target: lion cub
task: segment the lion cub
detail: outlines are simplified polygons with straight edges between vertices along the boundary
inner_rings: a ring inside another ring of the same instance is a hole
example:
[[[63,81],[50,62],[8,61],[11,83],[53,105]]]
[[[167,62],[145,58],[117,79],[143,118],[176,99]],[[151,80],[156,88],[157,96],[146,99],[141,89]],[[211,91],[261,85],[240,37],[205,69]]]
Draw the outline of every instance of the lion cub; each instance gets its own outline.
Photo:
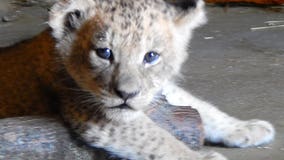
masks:
[[[54,5],[51,10],[49,24],[52,29],[52,34],[56,40],[56,46],[65,75],[65,79],[63,84],[66,89],[61,93],[63,106],[62,111],[65,119],[82,139],[91,146],[103,148],[122,157],[137,160],[220,160],[227,159],[217,153],[201,154],[191,150],[164,130],[160,128],[142,112],[154,105],[164,95],[170,104],[192,106],[200,112],[204,125],[206,140],[215,143],[222,143],[230,147],[246,147],[255,146],[270,142],[274,137],[274,128],[269,122],[259,120],[241,121],[222,112],[215,107],[194,97],[174,84],[174,78],[179,75],[181,66],[188,56],[187,50],[193,29],[205,23],[206,19],[203,9],[204,3],[200,0],[192,0],[189,8],[183,9],[162,0],[61,0]]]

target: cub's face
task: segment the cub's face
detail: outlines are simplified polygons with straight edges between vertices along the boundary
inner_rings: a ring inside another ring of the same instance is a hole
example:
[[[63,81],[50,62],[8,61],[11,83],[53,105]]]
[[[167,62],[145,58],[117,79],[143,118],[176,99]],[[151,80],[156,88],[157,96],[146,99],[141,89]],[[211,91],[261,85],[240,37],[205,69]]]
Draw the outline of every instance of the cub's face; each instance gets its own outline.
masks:
[[[50,19],[49,23],[53,30],[53,34],[57,41],[57,48],[68,73],[84,91],[91,93],[96,102],[107,108],[142,110],[159,98],[157,96],[167,82],[172,80],[175,75],[178,75],[180,68],[187,56],[187,47],[191,34],[192,29],[204,22],[204,13],[202,9],[202,1],[196,2],[195,6],[185,11],[168,4],[162,0],[151,1],[143,0],[130,1],[128,0],[83,0],[66,0],[57,3],[51,10]]]

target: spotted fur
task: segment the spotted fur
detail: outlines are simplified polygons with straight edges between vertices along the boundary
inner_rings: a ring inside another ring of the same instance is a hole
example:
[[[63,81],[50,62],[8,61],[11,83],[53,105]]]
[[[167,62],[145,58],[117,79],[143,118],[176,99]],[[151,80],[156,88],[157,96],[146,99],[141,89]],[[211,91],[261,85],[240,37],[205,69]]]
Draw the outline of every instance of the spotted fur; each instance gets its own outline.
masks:
[[[68,88],[62,93],[63,101],[62,111],[66,120],[72,127],[75,132],[80,135],[85,142],[92,146],[102,148],[126,158],[138,160],[202,160],[221,160],[225,159],[222,155],[215,153],[202,154],[192,151],[168,133],[154,124],[143,112],[154,105],[163,94],[172,104],[190,105],[199,109],[205,125],[206,138],[211,141],[222,142],[228,142],[228,145],[241,147],[245,142],[247,146],[261,144],[269,141],[273,138],[274,132],[273,128],[269,123],[257,121],[252,123],[243,122],[229,116],[207,103],[196,99],[176,86],[173,82],[175,77],[179,76],[182,63],[186,60],[189,42],[193,29],[203,24],[206,20],[203,8],[204,4],[202,0],[192,0],[186,8],[161,0],[61,0],[51,8],[49,24],[53,30],[53,35],[57,41],[56,46],[60,60],[66,73],[62,86]],[[249,134],[254,134],[258,131],[266,137],[255,140],[251,143],[242,141],[243,135],[236,137],[239,131],[229,125],[237,124]],[[97,55],[97,48],[109,48],[112,52],[112,58],[105,59]],[[145,55],[152,51],[159,54],[158,60],[153,63],[145,63]],[[240,139],[241,144],[230,141],[231,137]],[[253,129],[246,128],[250,123]],[[225,129],[217,124],[230,128]]]

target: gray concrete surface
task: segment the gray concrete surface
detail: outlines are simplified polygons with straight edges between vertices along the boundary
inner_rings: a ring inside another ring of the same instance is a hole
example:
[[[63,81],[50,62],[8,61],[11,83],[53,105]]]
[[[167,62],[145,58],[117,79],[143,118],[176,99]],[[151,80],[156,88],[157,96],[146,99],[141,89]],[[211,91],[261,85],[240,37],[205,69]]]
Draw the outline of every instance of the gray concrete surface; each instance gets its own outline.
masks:
[[[0,47],[3,47],[11,45],[19,41],[30,38],[45,29],[47,26],[46,20],[48,19],[47,9],[46,8],[46,4],[35,4],[27,3],[23,4],[19,3],[13,3],[18,1],[14,0],[0,0]],[[21,0],[17,0],[20,1],[21,3]]]
[[[275,29],[269,29],[258,31],[251,31],[249,28],[265,26],[264,22],[269,21],[284,20],[284,10],[276,12],[272,10],[257,8],[240,7],[228,8],[227,11],[218,7],[208,7],[208,14],[209,20],[207,25],[197,31],[192,41],[192,52],[189,60],[184,67],[185,78],[183,85],[197,95],[211,102],[228,113],[242,119],[264,119],[270,121],[275,125],[277,133],[275,141],[271,144],[259,148],[241,149],[216,148],[208,147],[209,149],[213,149],[219,151],[225,155],[231,160],[284,160],[284,27]]]
[[[271,144],[262,147],[245,149],[213,147],[205,147],[205,149],[212,150],[216,150],[224,154],[231,160],[284,160],[284,53],[284,28],[267,29],[256,31],[251,31],[250,28],[255,27],[266,26],[265,21],[284,20],[284,11],[283,7],[278,9],[270,9],[247,7],[222,8],[209,6],[211,7],[207,7],[209,20],[208,24],[197,31],[192,41],[190,58],[183,68],[185,76],[184,80],[180,82],[185,88],[189,89],[198,96],[211,102],[228,113],[242,119],[262,119],[270,121],[275,125],[277,133],[275,141]],[[0,0],[0,18],[6,15],[12,16],[18,10],[16,18],[10,22],[0,22],[0,46],[6,46],[36,34],[47,26],[43,23],[46,19],[46,10],[38,5],[32,5],[24,7],[17,7],[9,5],[10,0]]]

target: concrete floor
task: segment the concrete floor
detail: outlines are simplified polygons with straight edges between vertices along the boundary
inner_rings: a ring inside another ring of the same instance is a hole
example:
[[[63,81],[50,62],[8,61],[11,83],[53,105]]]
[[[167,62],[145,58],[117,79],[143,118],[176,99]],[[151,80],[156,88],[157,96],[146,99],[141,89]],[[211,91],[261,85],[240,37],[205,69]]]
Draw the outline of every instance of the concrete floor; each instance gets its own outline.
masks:
[[[184,86],[200,97],[211,102],[228,113],[242,119],[262,119],[270,121],[275,125],[277,133],[275,141],[271,144],[264,147],[245,149],[239,149],[217,148],[208,147],[208,149],[214,149],[224,154],[231,160],[284,160],[284,27],[276,29],[269,29],[258,31],[251,31],[249,28],[265,26],[264,22],[269,21],[280,20],[284,21],[284,10],[277,12],[270,10],[258,8],[240,7],[228,8],[227,11],[219,7],[208,7],[208,14],[209,20],[207,25],[197,31],[192,41],[192,52],[189,60],[184,67],[184,72],[186,76]]]
[[[185,79],[181,82],[185,88],[189,89],[195,94],[211,102],[228,113],[242,119],[262,119],[270,121],[275,125],[277,132],[276,138],[273,143],[263,147],[244,149],[234,149],[215,147],[205,147],[206,149],[219,151],[225,155],[231,160],[284,160],[284,53],[284,28],[268,29],[256,31],[250,31],[252,27],[266,26],[265,21],[284,20],[284,8],[276,9],[268,9],[248,7],[236,7],[224,9],[224,8],[211,6],[207,7],[209,20],[208,24],[197,31],[192,41],[192,52],[189,60],[184,66]],[[42,7],[36,6],[14,8],[7,4],[8,0],[1,0],[0,5],[0,18],[6,15],[12,16],[18,9],[18,15],[13,21],[8,23],[0,22],[0,46],[7,46],[19,40],[25,39],[34,35],[46,27],[45,21],[47,17],[46,11]]]

